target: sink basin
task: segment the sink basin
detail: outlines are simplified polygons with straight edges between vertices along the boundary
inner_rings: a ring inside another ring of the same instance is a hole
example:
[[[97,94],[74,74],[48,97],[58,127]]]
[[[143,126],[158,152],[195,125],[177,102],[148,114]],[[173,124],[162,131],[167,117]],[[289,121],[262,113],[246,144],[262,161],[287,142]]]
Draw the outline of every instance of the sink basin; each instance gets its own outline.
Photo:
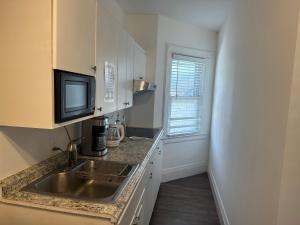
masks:
[[[96,160],[88,160],[80,166],[77,170],[80,171],[89,173],[94,174],[100,174],[118,176],[128,176],[128,174],[132,171],[133,165],[131,165],[124,163],[110,161]]]
[[[126,185],[136,169],[138,165],[131,165],[117,162],[94,160],[87,160],[70,170],[61,170],[45,176],[30,184],[21,190],[25,191],[54,196],[71,198],[94,201],[99,201],[112,202],[118,197]]]
[[[87,182],[85,180],[80,178],[81,177],[77,177],[75,173],[61,172],[57,173],[55,173],[48,176],[44,178],[40,181],[35,183],[34,188],[43,192],[71,194],[76,192],[76,190],[80,189],[82,185],[83,185]]]

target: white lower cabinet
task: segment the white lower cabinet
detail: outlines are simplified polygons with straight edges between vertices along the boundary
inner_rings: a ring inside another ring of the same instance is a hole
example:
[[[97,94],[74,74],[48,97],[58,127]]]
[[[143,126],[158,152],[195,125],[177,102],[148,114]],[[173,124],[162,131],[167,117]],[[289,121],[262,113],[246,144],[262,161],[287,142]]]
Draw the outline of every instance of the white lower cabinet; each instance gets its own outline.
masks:
[[[144,225],[145,223],[145,205],[144,207],[145,199],[145,194],[146,190],[144,187],[142,194],[142,195],[138,204],[136,208],[136,210],[134,216],[132,218],[130,225]]]
[[[147,225],[149,224],[155,204],[161,181],[161,174],[162,154],[162,144],[160,141],[155,150],[155,151],[149,161],[149,170],[148,175],[149,179],[147,185],[146,183],[145,202],[145,216],[144,221],[146,222],[143,224]]]
[[[141,180],[131,198],[130,202],[127,207],[118,225],[148,225],[150,221],[156,200],[160,185],[161,181],[161,173],[162,151],[162,144],[160,141],[155,148],[154,152],[150,158],[142,176]]]

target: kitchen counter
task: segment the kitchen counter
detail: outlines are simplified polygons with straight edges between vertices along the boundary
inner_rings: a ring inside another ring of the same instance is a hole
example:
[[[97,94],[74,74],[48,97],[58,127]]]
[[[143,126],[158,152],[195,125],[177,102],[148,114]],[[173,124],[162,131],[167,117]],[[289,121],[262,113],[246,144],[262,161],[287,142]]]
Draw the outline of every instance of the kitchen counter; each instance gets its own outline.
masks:
[[[163,130],[160,130],[153,139],[146,138],[140,139],[133,139],[127,138],[117,148],[111,148],[106,156],[96,159],[123,162],[134,164],[138,163],[139,167],[130,179],[126,186],[115,202],[109,203],[87,201],[68,198],[63,198],[22,191],[21,189],[34,181],[47,174],[67,163],[67,159],[65,154],[61,153],[36,165],[24,170],[1,181],[0,182],[0,202],[32,207],[49,210],[71,213],[78,215],[84,215],[96,217],[109,220],[113,223],[117,223],[126,207],[135,188],[142,176],[149,159],[156,145],[159,141],[163,134]],[[83,157],[86,158],[91,158],[95,159],[95,157]]]

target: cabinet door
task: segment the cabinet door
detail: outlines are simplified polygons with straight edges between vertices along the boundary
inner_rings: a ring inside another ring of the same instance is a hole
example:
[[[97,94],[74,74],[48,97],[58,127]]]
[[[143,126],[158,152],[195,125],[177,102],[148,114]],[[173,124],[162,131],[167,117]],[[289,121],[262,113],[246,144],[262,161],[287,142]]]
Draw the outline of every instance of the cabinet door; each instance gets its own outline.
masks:
[[[150,221],[152,214],[153,209],[152,207],[153,197],[154,199],[153,192],[153,183],[152,177],[153,179],[153,174],[152,169],[153,169],[152,165],[148,165],[152,168],[149,168],[149,171],[144,175],[147,176],[148,176],[148,181],[146,184],[145,195],[144,206],[145,210],[144,215],[144,224],[147,225],[151,222]]]
[[[159,142],[156,153],[154,161],[153,170],[153,193],[155,197],[157,196],[159,189],[161,181],[162,173],[162,145],[163,147],[162,142]],[[155,200],[154,202],[153,206],[155,204]]]
[[[161,173],[162,153],[162,146],[161,141],[156,148],[155,152],[154,152],[149,161],[149,173],[148,171],[149,180],[146,186],[145,203],[145,214],[144,218],[145,224],[149,224],[152,214],[153,210],[157,197],[161,181]]]
[[[145,214],[144,201],[145,201],[144,196],[145,198],[145,193],[146,189],[144,188],[140,202],[139,202],[135,216],[135,222],[132,224],[137,225],[144,225],[145,223],[145,217],[144,219]]]
[[[118,26],[118,54],[117,58],[118,62],[118,101],[117,106],[118,110],[126,108],[127,104],[127,92],[126,94],[127,88],[127,65],[128,39],[128,35],[126,31],[119,25]]]
[[[145,213],[144,205],[143,201],[139,206],[136,217],[136,221],[135,224],[138,225],[145,225],[144,217]]]
[[[127,68],[126,91],[126,95],[127,107],[129,107],[133,106],[133,88],[134,70],[134,41],[132,37],[128,35],[128,40],[127,45],[128,43],[127,58]]]
[[[58,69],[68,71],[89,75],[95,75],[95,61],[96,17],[97,0],[54,0],[53,3],[53,54],[53,65],[54,69]]]
[[[96,63],[97,67],[96,80],[96,116],[97,116],[116,111],[117,107],[117,22],[111,14],[106,10],[102,7],[100,0],[98,3],[97,32],[96,53]],[[109,68],[105,68],[105,64],[109,66],[114,72],[113,79],[112,90],[108,88],[109,81],[105,77],[105,72]],[[109,91],[112,91],[111,97],[107,98]]]
[[[139,79],[145,79],[146,69],[146,56],[144,51],[136,42],[134,50],[134,79],[138,80]]]

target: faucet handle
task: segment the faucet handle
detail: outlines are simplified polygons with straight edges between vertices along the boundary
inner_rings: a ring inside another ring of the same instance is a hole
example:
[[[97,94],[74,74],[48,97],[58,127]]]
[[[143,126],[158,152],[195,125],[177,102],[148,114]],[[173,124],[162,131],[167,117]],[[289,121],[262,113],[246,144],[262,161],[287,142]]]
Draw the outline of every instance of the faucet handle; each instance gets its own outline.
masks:
[[[58,147],[54,147],[53,146],[52,151],[59,151],[64,152],[64,150]]]
[[[71,141],[70,143],[75,143],[84,139],[86,138],[84,137],[81,137],[77,138]]]

